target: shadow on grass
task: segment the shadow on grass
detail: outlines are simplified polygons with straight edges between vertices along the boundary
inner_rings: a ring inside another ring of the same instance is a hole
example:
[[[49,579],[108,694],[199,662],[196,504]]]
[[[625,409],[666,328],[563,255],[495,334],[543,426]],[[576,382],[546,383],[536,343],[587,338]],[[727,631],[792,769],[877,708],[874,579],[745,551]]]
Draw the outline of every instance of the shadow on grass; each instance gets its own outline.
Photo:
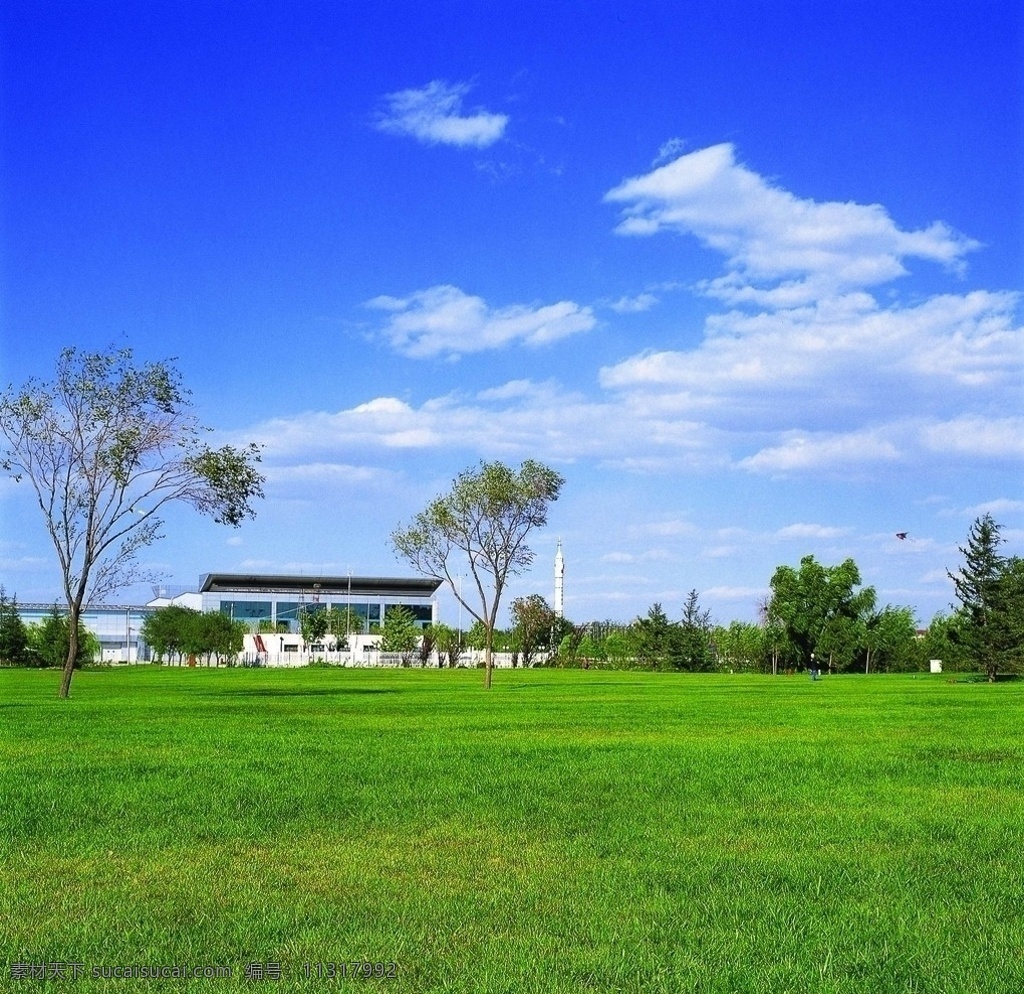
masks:
[[[260,688],[251,690],[243,689],[229,689],[202,692],[200,696],[213,697],[281,697],[334,696],[392,694],[401,692],[395,689],[385,688],[317,688],[301,689],[279,688]]]

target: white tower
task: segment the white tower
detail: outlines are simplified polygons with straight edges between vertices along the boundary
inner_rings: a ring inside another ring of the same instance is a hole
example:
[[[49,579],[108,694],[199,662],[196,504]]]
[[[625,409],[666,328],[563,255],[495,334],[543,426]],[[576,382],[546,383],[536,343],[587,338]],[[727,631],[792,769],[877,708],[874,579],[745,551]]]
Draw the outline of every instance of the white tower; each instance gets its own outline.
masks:
[[[564,560],[562,550],[562,545],[559,538],[554,564],[554,610],[555,616],[559,618],[563,617],[564,603]]]

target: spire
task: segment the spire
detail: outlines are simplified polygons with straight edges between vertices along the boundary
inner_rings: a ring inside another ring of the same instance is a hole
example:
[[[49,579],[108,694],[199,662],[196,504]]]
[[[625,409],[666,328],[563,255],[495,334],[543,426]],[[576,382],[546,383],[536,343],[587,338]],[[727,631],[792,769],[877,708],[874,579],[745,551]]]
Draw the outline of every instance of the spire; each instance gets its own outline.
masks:
[[[554,612],[557,618],[563,617],[564,605],[564,560],[561,541],[559,538],[554,563]]]

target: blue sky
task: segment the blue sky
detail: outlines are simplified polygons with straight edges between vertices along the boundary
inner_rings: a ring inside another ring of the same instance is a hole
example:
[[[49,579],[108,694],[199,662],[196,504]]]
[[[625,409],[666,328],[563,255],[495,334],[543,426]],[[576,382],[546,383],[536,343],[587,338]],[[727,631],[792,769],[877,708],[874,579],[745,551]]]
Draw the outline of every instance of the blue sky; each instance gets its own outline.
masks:
[[[775,567],[811,553],[828,564],[853,556],[883,602],[913,606],[924,623],[953,599],[947,575],[974,516],[989,510],[1003,525],[1009,551],[1024,552],[1021,277],[1024,272],[1024,16],[1012,2],[466,3],[10,3],[0,13],[2,144],[2,381],[47,375],[60,348],[131,344],[142,359],[176,357],[201,417],[221,439],[264,443],[268,493],[256,520],[233,532],[176,512],[145,561],[172,583],[192,584],[207,570],[403,574],[387,536],[477,459],[542,459],[566,475],[564,495],[533,542],[538,563],[510,592],[551,594],[555,542],[563,539],[568,616],[630,620],[658,601],[674,616],[692,587],[718,620],[753,619]],[[23,600],[50,600],[60,591],[51,549],[27,491],[0,485],[0,579]]]

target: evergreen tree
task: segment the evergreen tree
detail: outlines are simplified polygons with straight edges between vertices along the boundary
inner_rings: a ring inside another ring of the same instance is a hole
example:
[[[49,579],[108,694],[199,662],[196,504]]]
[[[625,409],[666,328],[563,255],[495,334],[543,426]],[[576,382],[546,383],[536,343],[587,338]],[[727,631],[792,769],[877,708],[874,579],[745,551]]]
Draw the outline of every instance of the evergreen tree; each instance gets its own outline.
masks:
[[[409,654],[415,650],[420,638],[420,632],[412,611],[401,605],[391,605],[386,608],[383,622],[380,628],[381,640],[381,652]]]
[[[654,603],[648,612],[647,617],[637,619],[629,629],[636,659],[639,665],[654,669],[673,668],[681,668],[682,652],[679,637],[679,626],[670,622],[660,603]]]
[[[18,666],[27,664],[29,644],[27,629],[18,612],[16,595],[8,600],[4,587],[0,585],[0,665]]]
[[[42,621],[27,628],[30,651],[37,665],[48,667],[62,667],[66,662],[71,644],[71,634],[68,616],[62,613],[55,604],[49,615]],[[79,622],[75,645],[74,668],[78,669],[84,664],[92,661],[99,652],[100,648],[97,639]]]
[[[712,627],[710,610],[701,610],[698,600],[698,592],[694,588],[689,594],[683,609],[683,617],[675,640],[679,650],[673,655],[673,663],[677,668],[701,673],[713,669],[713,656],[711,642]]]
[[[1021,673],[1024,669],[1024,559],[1015,556],[1003,561],[1000,575],[993,594],[987,634],[991,653],[998,671],[1008,673]]]
[[[965,563],[957,573],[946,571],[954,584],[964,622],[961,633],[966,648],[976,662],[987,674],[990,681],[994,680],[1006,647],[1001,645],[1007,634],[1005,618],[994,617],[1007,609],[1007,597],[999,589],[1008,565],[998,551],[1003,541],[1000,527],[988,513],[974,520],[969,532],[966,546],[958,547]]]

